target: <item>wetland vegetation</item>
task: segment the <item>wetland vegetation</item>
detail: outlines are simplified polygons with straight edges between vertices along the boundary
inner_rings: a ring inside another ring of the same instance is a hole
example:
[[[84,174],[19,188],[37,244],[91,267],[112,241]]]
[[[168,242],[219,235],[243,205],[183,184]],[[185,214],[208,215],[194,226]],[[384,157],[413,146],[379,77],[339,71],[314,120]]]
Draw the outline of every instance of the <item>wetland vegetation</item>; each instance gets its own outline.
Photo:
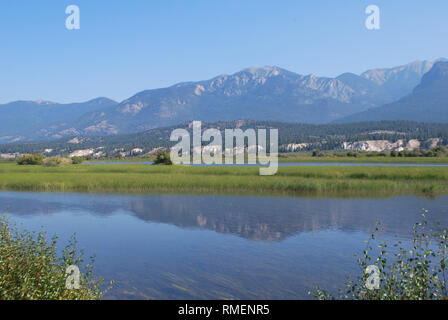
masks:
[[[161,193],[238,194],[279,195],[355,196],[414,195],[435,195],[448,193],[448,169],[444,167],[388,167],[370,166],[366,167],[348,166],[322,166],[316,167],[280,166],[276,176],[259,176],[258,167],[215,166],[209,167],[179,166],[152,166],[136,164],[124,164],[103,166],[82,164],[57,167],[33,166],[19,166],[13,162],[0,163],[0,189],[15,191],[95,192],[116,193]]]

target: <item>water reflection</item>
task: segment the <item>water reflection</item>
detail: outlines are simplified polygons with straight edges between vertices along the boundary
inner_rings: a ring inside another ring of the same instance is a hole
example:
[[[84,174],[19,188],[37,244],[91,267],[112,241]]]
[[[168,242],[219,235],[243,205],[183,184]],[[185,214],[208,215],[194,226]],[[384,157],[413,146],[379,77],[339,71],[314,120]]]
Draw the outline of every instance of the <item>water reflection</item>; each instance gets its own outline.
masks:
[[[10,214],[22,216],[48,215],[57,214],[62,211],[85,212],[102,217],[106,217],[124,212],[132,215],[143,221],[175,225],[181,228],[199,228],[212,230],[219,233],[236,235],[250,240],[272,242],[305,232],[333,229],[348,232],[358,231],[371,232],[377,221],[381,220],[384,232],[407,237],[414,222],[418,220],[423,208],[431,211],[430,220],[439,221],[448,226],[448,196],[441,196],[434,200],[415,197],[398,197],[387,199],[320,199],[217,196],[165,195],[146,195],[142,196],[122,195],[59,194],[45,193],[14,193],[2,192],[0,196],[0,207]]]
[[[106,298],[117,299],[286,299],[309,298],[307,292],[317,286],[335,291],[345,283],[347,275],[359,272],[353,255],[362,251],[369,234],[380,219],[385,232],[380,235],[381,240],[392,240],[395,235],[404,240],[410,236],[412,226],[419,218],[422,207],[431,211],[430,218],[448,226],[448,195],[433,199],[414,197],[398,197],[386,199],[325,199],[174,195],[109,195],[53,193],[22,193],[0,192],[0,211],[5,210],[11,218],[29,230],[39,230],[42,224],[50,235],[58,234],[63,245],[75,231],[87,256],[96,252],[97,273],[107,280],[116,280],[113,289]]]

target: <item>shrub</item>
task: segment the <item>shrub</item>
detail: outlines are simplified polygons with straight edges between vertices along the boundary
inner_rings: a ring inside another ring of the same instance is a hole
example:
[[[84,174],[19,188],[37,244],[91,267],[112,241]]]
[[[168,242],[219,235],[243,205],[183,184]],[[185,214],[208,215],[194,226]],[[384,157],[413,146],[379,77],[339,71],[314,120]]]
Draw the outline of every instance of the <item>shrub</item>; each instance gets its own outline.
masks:
[[[17,163],[20,165],[40,165],[42,164],[45,157],[43,154],[24,154],[22,157],[17,160]]]
[[[161,164],[168,165],[172,165],[172,161],[171,161],[169,152],[163,151],[158,151],[156,155],[156,157],[154,161],[154,164]]]
[[[42,164],[45,166],[52,167],[62,166],[71,164],[72,162],[70,159],[61,157],[50,157],[52,158],[48,158],[44,159]]]
[[[59,166],[61,163],[61,159],[57,157],[50,157],[52,158],[47,158],[43,161],[42,165],[46,166],[51,167]]]
[[[83,158],[81,157],[76,156],[71,158],[72,164],[81,164],[83,162]]]
[[[437,153],[436,152],[432,150],[428,150],[425,154],[426,157],[436,157],[437,155]]]
[[[395,251],[389,259],[388,244],[384,241],[378,245],[379,253],[375,260],[371,255],[373,248],[370,242],[375,240],[375,234],[379,229],[379,222],[367,245],[362,257],[358,257],[357,261],[360,267],[360,275],[354,280],[348,282],[346,291],[340,290],[339,295],[336,297],[318,288],[313,297],[320,299],[346,299],[369,300],[405,300],[448,299],[446,271],[448,259],[448,229],[442,229],[438,223],[435,228],[428,229],[426,217],[424,213],[422,221],[415,224],[413,230],[413,238],[411,242],[411,248],[404,248],[401,241],[396,240],[393,246]],[[366,282],[371,275],[366,273],[367,267],[375,263],[379,271],[379,289],[367,289]]]
[[[83,251],[78,251],[76,236],[72,237],[69,243],[62,252],[62,256],[58,257],[56,246],[57,238],[47,239],[46,232],[32,233],[18,229],[15,225],[10,223],[4,216],[0,221],[0,300],[24,300],[91,300],[100,299],[106,291],[100,291],[101,279],[96,280],[93,276],[94,257],[90,258],[90,263],[86,264],[80,276],[80,289],[66,289],[67,278],[66,271],[68,266],[75,265],[81,268],[83,264]]]
[[[313,150],[312,155],[312,157],[321,157],[325,155],[319,150],[317,149],[315,150]]]

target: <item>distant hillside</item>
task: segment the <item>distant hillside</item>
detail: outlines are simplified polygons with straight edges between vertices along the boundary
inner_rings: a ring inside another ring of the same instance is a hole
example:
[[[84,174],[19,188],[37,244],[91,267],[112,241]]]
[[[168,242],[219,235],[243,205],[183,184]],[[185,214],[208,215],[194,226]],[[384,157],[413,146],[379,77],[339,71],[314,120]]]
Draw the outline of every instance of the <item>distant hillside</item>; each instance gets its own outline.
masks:
[[[412,92],[413,89],[420,83],[422,76],[430,70],[433,66],[435,62],[427,61],[416,61],[405,65],[393,68],[373,69],[365,72],[361,74],[361,77],[370,81],[378,85],[383,88],[388,96],[392,101],[397,100]],[[444,60],[443,58],[438,60]]]
[[[82,103],[60,104],[44,101],[18,101],[7,104],[0,105],[0,143],[11,142],[32,139],[44,139],[49,131],[58,131],[58,128],[63,128],[66,122],[70,122],[86,113],[113,106],[118,103],[106,98],[98,98]],[[61,129],[58,134],[51,136],[54,138],[76,134],[76,133],[70,130],[65,131]]]
[[[448,144],[448,128],[445,124],[429,123],[422,123],[403,121],[392,121],[338,124],[327,124],[321,125],[239,120],[239,121],[211,123],[203,123],[202,129],[217,128],[221,130],[233,128],[240,128],[244,130],[248,128],[277,128],[279,132],[279,143],[281,151],[313,150],[317,148],[323,150],[334,150],[343,148],[343,144],[348,142],[347,149],[352,149],[350,142],[387,140],[394,142],[401,139],[405,143],[413,139],[417,139],[422,142],[421,148],[430,147],[424,143]],[[191,123],[185,123],[177,126],[149,130],[141,133],[124,135],[97,137],[87,137],[67,138],[51,142],[38,142],[0,145],[0,154],[25,153],[45,153],[49,155],[63,154],[67,155],[77,151],[83,150],[85,154],[101,156],[110,156],[122,153],[128,155],[133,154],[137,155],[147,153],[159,147],[168,147],[174,144],[168,140],[174,128],[183,128],[191,131]],[[426,142],[429,138],[434,140]]]
[[[369,121],[390,120],[406,120],[432,122],[448,122],[448,62],[441,61],[436,63],[430,71],[424,75],[419,85],[415,88],[411,94],[395,102],[346,117],[336,121],[341,123]]]

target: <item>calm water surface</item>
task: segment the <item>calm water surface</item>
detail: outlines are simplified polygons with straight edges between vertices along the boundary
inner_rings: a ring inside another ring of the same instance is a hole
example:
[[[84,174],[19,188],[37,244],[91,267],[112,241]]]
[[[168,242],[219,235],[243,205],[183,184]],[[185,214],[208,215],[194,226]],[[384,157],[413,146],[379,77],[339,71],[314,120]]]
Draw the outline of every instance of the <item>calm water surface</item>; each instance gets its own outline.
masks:
[[[448,167],[448,164],[442,164],[420,163],[335,163],[330,162],[328,163],[278,163],[278,166],[309,166],[313,167],[326,166],[368,166],[391,167]],[[155,162],[87,162],[83,165],[117,165],[132,164],[153,165]],[[262,166],[259,164],[216,164],[212,165],[200,164],[191,164],[191,166],[255,166]]]
[[[28,229],[39,230],[43,225],[49,233],[59,235],[61,245],[76,231],[81,246],[88,254],[97,253],[97,274],[108,280],[113,279],[117,282],[106,298],[133,299],[218,299],[225,298],[248,299],[292,299],[309,298],[307,291],[318,285],[333,290],[342,286],[347,276],[358,271],[353,255],[362,251],[366,240],[378,220],[382,220],[384,231],[379,238],[391,241],[396,235],[405,241],[409,239],[413,223],[419,219],[422,208],[431,210],[430,218],[448,226],[448,195],[432,199],[417,197],[399,197],[384,199],[328,199],[173,195],[121,195],[0,192],[0,208],[15,221]]]

